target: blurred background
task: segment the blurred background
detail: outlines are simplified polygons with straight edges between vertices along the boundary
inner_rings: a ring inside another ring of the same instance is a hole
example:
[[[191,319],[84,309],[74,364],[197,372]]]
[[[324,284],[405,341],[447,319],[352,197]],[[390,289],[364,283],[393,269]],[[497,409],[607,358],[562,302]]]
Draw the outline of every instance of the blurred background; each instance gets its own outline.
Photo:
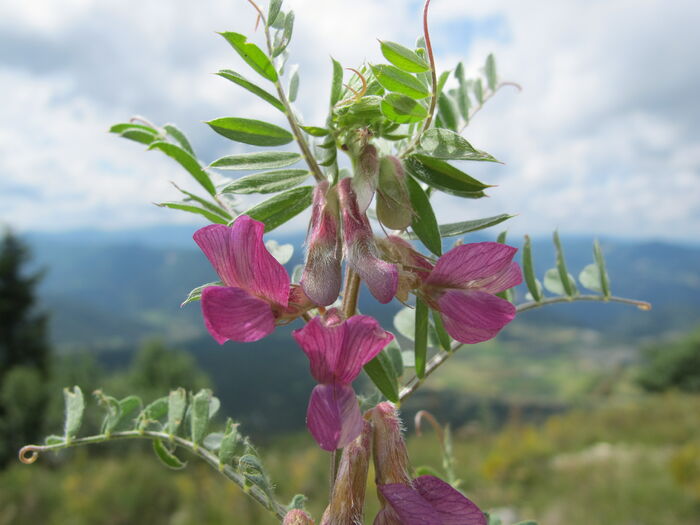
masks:
[[[441,223],[515,212],[516,218],[464,241],[490,240],[507,228],[509,242],[520,247],[523,233],[532,234],[537,274],[555,265],[550,233],[558,227],[573,275],[592,261],[592,239],[601,239],[614,294],[653,302],[652,312],[614,304],[558,305],[524,313],[494,341],[464,348],[403,407],[413,462],[441,471],[440,445],[432,432],[417,437],[411,416],[425,408],[453,429],[457,473],[465,492],[483,508],[496,509],[506,525],[531,517],[546,525],[700,523],[700,128],[698,3],[687,1],[531,2],[432,0],[431,29],[439,67],[447,70],[463,59],[476,75],[488,53],[494,52],[501,78],[522,84],[522,92],[503,90],[475,117],[464,136],[506,165],[468,167],[475,177],[495,185],[488,198],[468,204],[437,196]],[[211,133],[201,121],[227,115],[279,121],[266,104],[211,73],[223,68],[245,71],[240,59],[214,31],[254,32],[255,16],[244,0],[171,1],[40,0],[0,4],[0,524],[115,524],[274,523],[236,488],[194,458],[184,472],[168,472],[146,447],[134,443],[106,445],[41,457],[31,468],[16,461],[18,447],[61,431],[63,386],[79,384],[87,394],[98,388],[119,398],[133,392],[150,401],[176,386],[212,388],[223,404],[219,417],[232,416],[260,447],[283,502],[304,491],[317,517],[326,498],[327,460],[303,428],[311,380],[306,359],[283,328],[256,344],[218,346],[205,332],[198,305],[178,306],[192,288],[216,278],[190,238],[203,221],[150,204],[175,198],[170,180],[187,189],[192,183],[171,160],[108,134],[110,125],[140,114],[159,124],[172,121],[187,133],[200,157],[209,161],[244,149]],[[331,71],[329,54],[348,67],[381,60],[377,37],[411,46],[421,31],[421,2],[398,0],[352,2],[287,0],[297,15],[290,62],[299,64],[301,81],[298,109],[309,124],[322,125]],[[306,214],[271,236],[298,247],[287,269],[301,263]],[[379,307],[363,296],[360,308],[389,327],[400,303]],[[99,415],[92,399],[84,431],[99,430]]]

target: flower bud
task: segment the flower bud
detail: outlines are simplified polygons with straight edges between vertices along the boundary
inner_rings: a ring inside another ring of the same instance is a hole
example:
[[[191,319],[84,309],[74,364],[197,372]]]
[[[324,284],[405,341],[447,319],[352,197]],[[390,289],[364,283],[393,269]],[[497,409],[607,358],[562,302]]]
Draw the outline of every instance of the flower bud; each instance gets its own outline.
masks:
[[[298,509],[291,509],[285,516],[282,525],[314,525],[314,521],[308,513],[302,510]]]
[[[379,258],[372,230],[366,215],[359,209],[356,195],[353,189],[351,179],[341,179],[338,188],[338,193],[342,210],[344,249],[348,264],[360,277],[367,285],[373,296],[382,304],[386,304],[395,296],[398,284],[398,267]]]
[[[382,402],[370,411],[374,428],[373,445],[373,455],[377,486],[387,484],[399,483],[411,485],[411,478],[409,472],[409,461],[407,449],[402,434],[401,422],[396,408],[391,402]]]
[[[336,190],[329,190],[329,181],[322,181],[315,188],[313,201],[312,214],[308,236],[308,242],[306,262],[301,280],[301,285],[305,293],[314,303],[325,306],[332,304],[337,298],[340,292],[341,282],[341,262],[342,252],[340,240],[338,222],[338,208]]]
[[[376,210],[379,221],[387,227],[396,230],[403,230],[411,224],[413,217],[413,212],[405,179],[405,173],[400,159],[394,156],[386,156],[381,158],[379,165],[378,186]]]
[[[403,239],[394,235],[390,235],[385,238],[377,239],[377,244],[382,259],[389,262],[396,263],[399,269],[399,273],[398,286],[396,294],[397,299],[402,302],[407,302],[409,292],[418,289],[426,278],[427,279],[432,269],[432,265],[427,258],[413,248],[411,244]]]
[[[372,425],[364,420],[362,434],[358,437],[343,450],[329,506],[327,507],[321,520],[321,525],[354,525],[364,523],[363,513],[372,440]]]
[[[353,178],[353,188],[357,197],[357,201],[360,213],[364,213],[369,206],[376,190],[378,181],[379,169],[378,153],[376,147],[371,144],[366,144],[361,149],[355,174]]]

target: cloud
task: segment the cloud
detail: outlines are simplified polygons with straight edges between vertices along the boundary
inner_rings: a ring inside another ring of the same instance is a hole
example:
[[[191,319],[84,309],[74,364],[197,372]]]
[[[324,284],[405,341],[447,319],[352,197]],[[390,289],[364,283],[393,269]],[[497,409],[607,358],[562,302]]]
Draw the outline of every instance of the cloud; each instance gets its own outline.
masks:
[[[700,71],[693,66],[700,36],[694,24],[700,10],[691,0],[633,2],[628,0],[513,3],[505,0],[484,3],[442,0],[432,4],[431,25],[440,67],[451,68],[461,58],[476,73],[488,52],[495,52],[502,77],[522,83],[523,92],[502,91],[485,107],[465,133],[470,141],[506,162],[505,166],[464,165],[472,175],[500,186],[490,191],[491,198],[465,203],[438,196],[439,218],[452,221],[506,212],[520,213],[509,227],[515,232],[546,233],[557,227],[563,232],[687,238],[700,229],[700,99]],[[256,19],[245,1],[211,0],[203,3],[69,0],[59,3],[43,0],[39,2],[8,2],[0,5],[0,79],[5,99],[0,111],[0,203],[9,221],[24,228],[41,229],[94,225],[113,228],[189,218],[150,206],[149,202],[175,198],[167,180],[189,183],[172,162],[103,133],[110,124],[139,112],[159,123],[174,121],[189,134],[205,161],[244,148],[214,136],[201,121],[228,114],[283,122],[276,110],[211,73],[226,66],[249,74],[237,56],[214,31],[232,30],[250,34]],[[421,30],[421,2],[357,0],[352,2],[288,0],[297,13],[292,53],[302,72],[299,108],[307,123],[322,124],[331,71],[329,55],[349,66],[381,59],[375,37],[411,44]],[[291,227],[304,228],[301,219]]]

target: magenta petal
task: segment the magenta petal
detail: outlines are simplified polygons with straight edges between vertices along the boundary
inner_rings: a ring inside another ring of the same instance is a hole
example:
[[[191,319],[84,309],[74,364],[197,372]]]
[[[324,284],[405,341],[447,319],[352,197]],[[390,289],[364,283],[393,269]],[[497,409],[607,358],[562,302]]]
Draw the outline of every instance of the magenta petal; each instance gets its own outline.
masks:
[[[508,301],[488,293],[475,290],[447,290],[437,301],[446,330],[450,336],[459,342],[473,344],[488,340],[496,336],[499,331],[515,317],[516,309],[514,305]]]
[[[332,451],[346,446],[361,434],[363,426],[362,417],[354,391],[350,386],[344,386],[328,384],[322,384],[315,387],[312,392],[307,411],[307,426],[312,435],[322,449]]]
[[[245,215],[241,215],[235,221],[231,229],[231,251],[230,256],[240,284],[254,295],[268,299],[286,308],[289,294],[290,280],[285,269],[268,251],[263,242],[264,224]]]
[[[231,238],[231,228],[220,224],[214,224],[202,228],[195,232],[193,238],[208,259],[219,276],[227,286],[238,287],[242,287],[242,283],[239,282],[230,256],[231,250],[230,242]]]
[[[461,245],[454,248],[440,257],[431,274],[426,284],[445,287],[463,287],[467,285],[473,288],[479,287],[478,281],[491,278],[505,270],[510,264],[517,249],[500,243],[492,242],[481,242]]]
[[[400,483],[394,484],[387,484],[379,486],[380,491],[401,519],[401,525],[442,525],[441,517],[429,502],[420,495],[417,491],[410,487]]]
[[[205,288],[202,293],[201,305],[206,327],[210,333],[218,343],[222,344],[228,340],[240,342],[249,342],[256,341],[271,333],[274,329],[274,317],[270,305],[266,302],[251,295],[243,289],[238,288],[213,286]]]
[[[522,283],[522,274],[519,264],[513,261],[500,272],[488,278],[477,281],[476,285],[479,290],[489,293],[495,294],[516,286]]]
[[[309,359],[312,376],[320,383],[333,383],[335,378],[335,368],[338,357],[343,348],[343,342],[347,328],[344,323],[329,325],[323,321],[322,317],[316,316],[301,329],[293,331],[292,335]]]
[[[391,333],[385,331],[374,318],[362,315],[352,317],[345,322],[346,330],[343,346],[339,354],[335,369],[336,381],[342,384],[349,384],[358,376],[363,366],[373,359],[376,355],[392,341],[394,337]]]
[[[441,525],[486,525],[487,521],[485,515],[476,505],[447,483],[436,477],[427,475],[415,479],[414,484],[417,491],[435,510],[439,514]]]

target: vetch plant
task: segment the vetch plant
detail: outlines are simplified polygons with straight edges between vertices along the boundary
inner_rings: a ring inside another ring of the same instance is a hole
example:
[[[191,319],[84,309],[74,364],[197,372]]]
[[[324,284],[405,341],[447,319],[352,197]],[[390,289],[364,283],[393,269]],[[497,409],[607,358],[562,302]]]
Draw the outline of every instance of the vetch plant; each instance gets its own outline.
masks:
[[[461,62],[452,71],[437,72],[430,39],[427,0],[423,12],[423,34],[414,47],[379,41],[386,64],[365,64],[347,74],[334,59],[327,118],[321,126],[304,122],[294,105],[300,86],[299,67],[287,65],[295,13],[283,9],[282,0],[271,0],[266,11],[251,0],[265,44],[262,48],[240,33],[224,32],[220,34],[265,86],[225,68],[218,75],[264,100],[287,117],[288,128],[246,117],[223,117],[206,122],[213,131],[235,142],[268,148],[259,151],[229,155],[205,164],[199,160],[186,136],[172,123],[159,127],[139,117],[112,127],[112,132],[166,154],[186,170],[205,191],[201,195],[175,187],[184,198],[158,205],[200,215],[212,223],[196,231],[193,238],[221,279],[194,289],[182,304],[200,301],[205,328],[219,344],[246,343],[264,338],[279,326],[294,323],[293,338],[309,359],[311,376],[318,382],[310,394],[306,423],[313,439],[331,454],[330,499],[320,524],[423,524],[478,525],[496,522],[458,490],[449,431],[441,432],[447,480],[413,470],[405,445],[398,407],[462,346],[492,339],[521,312],[553,303],[580,301],[625,302],[648,310],[649,304],[613,296],[599,244],[594,244],[594,262],[578,275],[580,284],[596,293],[583,295],[568,271],[558,233],[554,235],[557,262],[540,283],[533,268],[530,240],[526,237],[518,263],[515,248],[506,244],[503,233],[496,242],[461,243],[445,249],[447,239],[498,225],[513,217],[509,214],[439,225],[430,200],[435,191],[470,200],[483,198],[490,186],[463,172],[453,161],[498,162],[493,156],[474,147],[461,135],[476,113],[503,87],[515,84],[499,81],[493,56],[487,58],[481,75],[469,79]],[[31,464],[40,452],[119,439],[151,439],[156,454],[169,468],[184,468],[176,449],[185,449],[214,467],[287,525],[314,523],[299,495],[288,506],[278,502],[258,452],[231,419],[222,431],[211,432],[210,423],[220,404],[208,389],[189,394],[179,388],[145,406],[135,395],[120,400],[96,391],[97,399],[106,412],[100,435],[78,437],[85,403],[81,389],[65,389],[66,421],[63,435],[48,437],[45,445],[28,445],[20,451],[20,460]],[[305,211],[311,207],[304,265],[289,274],[283,265],[291,254],[275,242],[265,242],[263,236]],[[379,304],[398,300],[405,306],[395,317],[395,329],[411,343],[401,351],[393,335],[372,318],[357,311],[361,282]],[[362,412],[352,383],[364,369],[383,399]],[[370,460],[374,465],[376,491],[382,507],[376,517],[364,514]],[[244,210],[238,195],[273,195]],[[529,292],[525,302],[516,302],[515,287],[524,282]],[[227,175],[238,171],[254,172],[236,179]],[[299,151],[275,149],[295,142]]]

